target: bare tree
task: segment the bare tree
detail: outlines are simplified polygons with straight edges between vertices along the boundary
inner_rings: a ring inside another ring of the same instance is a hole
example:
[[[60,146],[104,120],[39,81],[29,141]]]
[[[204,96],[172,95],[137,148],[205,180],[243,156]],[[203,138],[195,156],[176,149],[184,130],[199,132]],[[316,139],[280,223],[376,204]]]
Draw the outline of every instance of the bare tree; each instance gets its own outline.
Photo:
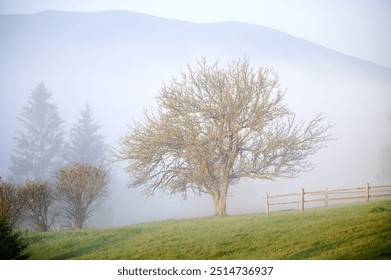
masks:
[[[299,172],[311,170],[314,166],[305,159],[324,146],[324,142],[330,138],[326,133],[329,126],[322,126],[323,118],[320,114],[307,124],[295,121],[295,113],[288,109],[283,99],[285,92],[280,86],[277,73],[269,68],[252,69],[247,59],[231,62],[225,67],[219,67],[218,63],[209,66],[205,59],[198,63],[198,68],[194,70],[188,65],[187,73],[183,72],[180,78],[172,80],[170,84],[164,84],[157,98],[159,109],[155,112],[144,111],[144,121],[135,122],[130,132],[120,139],[120,151],[117,155],[119,160],[128,160],[129,164],[126,170],[133,179],[129,187],[143,186],[146,195],[153,195],[156,190],[162,190],[171,194],[180,193],[186,198],[187,191],[192,190],[197,193],[206,193],[212,196],[216,215],[227,215],[226,204],[228,187],[242,177],[271,180],[277,177],[291,178],[296,176]]]
[[[85,164],[73,164],[59,170],[56,176],[57,180],[57,188],[58,202],[62,217],[67,227],[75,229],[82,229],[86,221],[94,210],[98,205],[99,199],[107,193],[108,173],[104,168]]]
[[[36,181],[34,182],[27,182],[25,185],[26,205],[27,211],[26,216],[33,222],[35,230],[42,231],[48,231],[53,224],[57,215],[55,208],[55,193],[53,188],[49,181]]]
[[[13,229],[21,219],[23,215],[26,208],[25,201],[25,194],[24,189],[20,187],[11,181],[6,182],[0,180],[0,218],[4,219],[8,224]]]

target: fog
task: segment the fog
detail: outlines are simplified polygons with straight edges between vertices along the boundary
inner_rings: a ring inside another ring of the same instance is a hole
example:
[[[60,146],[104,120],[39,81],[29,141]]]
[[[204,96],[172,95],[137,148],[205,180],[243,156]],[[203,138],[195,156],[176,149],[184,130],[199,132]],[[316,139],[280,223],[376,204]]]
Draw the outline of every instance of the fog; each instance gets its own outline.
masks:
[[[68,131],[79,117],[79,110],[88,102],[94,110],[94,117],[102,126],[100,133],[106,137],[106,142],[114,148],[118,148],[118,139],[128,131],[130,122],[141,119],[143,108],[156,108],[155,97],[164,82],[168,82],[189,64],[195,66],[196,61],[205,56],[211,64],[217,60],[223,65],[229,60],[242,58],[245,54],[254,67],[270,66],[278,71],[282,87],[287,88],[286,101],[289,107],[296,112],[298,119],[308,121],[321,112],[333,126],[330,131],[334,140],[327,143],[327,147],[309,158],[316,166],[312,171],[300,174],[296,179],[268,181],[243,179],[236,185],[230,187],[227,209],[229,214],[260,213],[264,211],[263,195],[266,191],[272,194],[298,192],[300,188],[315,190],[363,186],[368,182],[372,185],[390,184],[390,179],[380,176],[380,166],[381,148],[391,140],[391,125],[388,120],[391,110],[391,70],[322,47],[277,31],[254,25],[231,22],[212,24],[197,24],[163,19],[127,12],[72,13],[62,12],[44,12],[32,15],[0,15],[0,151],[0,176],[9,177],[10,156],[14,148],[15,130],[21,127],[16,118],[22,111],[33,89],[42,81],[51,92]],[[127,189],[130,178],[123,170],[126,162],[112,164],[111,171],[110,193],[88,223],[89,227],[108,227],[166,219],[174,219],[213,215],[213,206],[211,197],[190,194],[186,201],[180,197],[158,194],[153,198],[146,198],[140,189]]]

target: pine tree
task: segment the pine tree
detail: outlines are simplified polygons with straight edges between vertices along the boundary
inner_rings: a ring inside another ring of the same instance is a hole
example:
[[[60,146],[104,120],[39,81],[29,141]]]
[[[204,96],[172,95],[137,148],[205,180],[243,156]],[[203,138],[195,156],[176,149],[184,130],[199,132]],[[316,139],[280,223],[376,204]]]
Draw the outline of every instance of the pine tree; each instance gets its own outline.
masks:
[[[7,224],[7,222],[0,217],[0,260],[25,260],[29,258],[31,254],[27,251],[28,247],[28,243],[22,238],[21,232],[15,231]]]
[[[104,136],[98,133],[101,127],[93,118],[93,112],[90,106],[86,104],[84,109],[80,111],[81,116],[78,121],[71,130],[70,135],[70,161],[83,164],[100,165],[102,162],[104,155],[106,151],[106,145],[104,142]]]
[[[51,102],[52,93],[48,91],[43,82],[40,82],[32,92],[27,105],[18,119],[23,124],[23,129],[16,131],[17,135],[15,138],[17,145],[11,158],[13,164],[10,168],[15,178],[22,181],[27,180],[50,180],[62,163],[62,157],[64,146],[64,136],[63,121],[60,116],[56,104]]]

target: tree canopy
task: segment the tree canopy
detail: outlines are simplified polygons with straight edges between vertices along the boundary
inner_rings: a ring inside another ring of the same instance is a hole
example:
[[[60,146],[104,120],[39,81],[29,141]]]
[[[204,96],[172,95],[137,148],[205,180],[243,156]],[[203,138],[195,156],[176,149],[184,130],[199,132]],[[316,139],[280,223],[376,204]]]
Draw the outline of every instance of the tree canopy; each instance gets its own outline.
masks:
[[[322,125],[323,117],[321,113],[307,124],[302,121],[296,121],[295,113],[288,108],[284,101],[285,90],[281,88],[277,73],[271,68],[252,68],[247,58],[232,62],[221,68],[217,62],[210,66],[204,58],[195,70],[188,65],[187,71],[163,86],[157,96],[158,111],[144,111],[144,119],[133,123],[130,131],[120,139],[120,151],[117,159],[128,161],[127,171],[132,179],[130,187],[144,187],[145,195],[153,195],[158,189],[172,194],[181,193],[185,198],[189,189],[199,194],[206,193],[212,196],[216,215],[227,215],[226,202],[228,187],[242,178],[250,178],[271,180],[278,177],[289,178],[297,176],[299,172],[312,170],[313,166],[306,158],[323,147],[328,138],[327,132],[329,125]]]

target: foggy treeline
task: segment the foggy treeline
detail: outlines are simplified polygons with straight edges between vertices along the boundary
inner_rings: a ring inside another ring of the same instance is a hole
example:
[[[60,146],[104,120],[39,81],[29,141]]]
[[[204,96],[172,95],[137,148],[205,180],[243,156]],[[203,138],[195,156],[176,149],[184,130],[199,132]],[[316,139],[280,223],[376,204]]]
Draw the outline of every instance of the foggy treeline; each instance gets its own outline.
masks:
[[[65,227],[75,229],[80,229],[84,227],[94,208],[106,193],[109,182],[109,167],[105,158],[108,146],[105,142],[105,137],[99,133],[101,126],[94,120],[92,107],[87,104],[80,111],[80,117],[77,122],[68,133],[66,133],[63,120],[59,114],[57,105],[51,101],[52,94],[41,81],[32,92],[27,103],[18,119],[22,128],[16,130],[16,147],[11,157],[12,166],[10,168],[11,174],[6,178],[2,175],[0,183],[0,217],[5,219],[11,227],[21,226],[47,232],[55,224],[59,227]]]

